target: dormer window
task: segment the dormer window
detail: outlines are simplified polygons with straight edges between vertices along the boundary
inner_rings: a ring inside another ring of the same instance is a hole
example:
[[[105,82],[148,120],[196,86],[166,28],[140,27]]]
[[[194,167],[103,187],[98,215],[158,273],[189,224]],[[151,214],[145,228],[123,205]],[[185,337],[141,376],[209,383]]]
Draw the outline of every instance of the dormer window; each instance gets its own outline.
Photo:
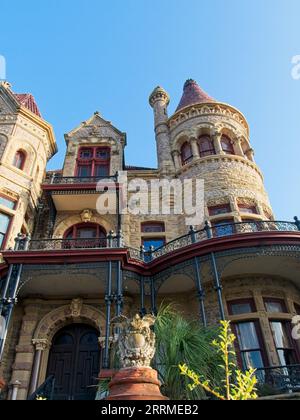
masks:
[[[79,177],[104,177],[109,176],[110,172],[110,149],[107,147],[86,147],[80,149],[78,154],[76,174]]]

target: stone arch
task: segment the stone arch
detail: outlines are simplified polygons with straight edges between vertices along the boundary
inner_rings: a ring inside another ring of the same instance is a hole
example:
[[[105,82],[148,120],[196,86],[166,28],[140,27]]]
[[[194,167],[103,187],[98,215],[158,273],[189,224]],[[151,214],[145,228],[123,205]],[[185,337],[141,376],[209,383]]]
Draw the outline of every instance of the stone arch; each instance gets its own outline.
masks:
[[[213,123],[205,122],[206,123],[201,123],[197,125],[196,130],[196,137],[198,138],[203,135],[207,135],[212,136],[213,132],[215,128],[215,126]]]
[[[184,130],[185,131],[181,131],[175,138],[173,143],[172,152],[176,151],[180,152],[182,147],[184,143],[189,142],[192,135],[190,131]]]
[[[96,328],[100,332],[104,330],[105,326],[105,318],[103,313],[99,310],[89,305],[83,304],[81,300],[77,299],[72,301],[71,305],[62,306],[50,312],[42,318],[37,327],[34,334],[33,340],[46,340],[50,344],[54,335],[62,328],[68,324],[77,323],[81,323],[90,325]]]
[[[66,231],[73,226],[77,224],[82,223],[82,219],[80,214],[76,215],[68,216],[64,219],[56,226],[54,231],[53,238],[63,238]],[[100,225],[107,231],[105,232],[109,232],[115,228],[109,222],[99,215],[93,214],[91,218],[90,223],[95,223]]]
[[[32,342],[36,349],[37,350],[42,350],[41,361],[39,367],[38,382],[38,386],[42,384],[46,379],[50,350],[53,338],[57,332],[66,326],[72,324],[85,324],[90,325],[99,331],[99,350],[100,348],[100,342],[101,332],[105,330],[105,318],[103,313],[98,309],[92,306],[84,304],[81,299],[74,299],[70,305],[65,305],[55,309],[44,316],[38,325],[35,331]]]

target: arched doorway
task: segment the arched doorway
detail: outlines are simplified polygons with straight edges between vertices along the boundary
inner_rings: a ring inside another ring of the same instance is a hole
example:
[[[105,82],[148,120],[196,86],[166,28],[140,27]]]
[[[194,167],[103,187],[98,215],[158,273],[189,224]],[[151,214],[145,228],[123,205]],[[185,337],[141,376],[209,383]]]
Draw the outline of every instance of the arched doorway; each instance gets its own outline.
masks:
[[[56,381],[54,399],[59,400],[95,400],[96,387],[92,386],[97,383],[95,380],[98,376],[100,368],[100,349],[98,341],[99,333],[95,328],[84,324],[72,324],[62,329],[54,336],[49,356],[47,377],[54,375]]]
[[[64,243],[64,247],[67,248],[105,248],[107,245],[107,236],[106,232],[104,228],[98,224],[92,223],[81,223],[73,226],[66,231],[63,238],[67,240]]]

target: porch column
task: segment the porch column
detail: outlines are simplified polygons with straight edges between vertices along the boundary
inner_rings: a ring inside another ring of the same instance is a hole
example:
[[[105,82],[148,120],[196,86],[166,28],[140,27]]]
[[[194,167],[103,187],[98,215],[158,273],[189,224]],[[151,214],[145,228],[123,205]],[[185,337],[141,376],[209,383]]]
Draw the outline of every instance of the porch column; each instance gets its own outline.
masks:
[[[31,395],[37,390],[38,386],[39,373],[40,373],[41,360],[43,352],[48,349],[49,345],[49,343],[47,339],[33,339],[32,342],[35,347],[36,350],[34,359],[34,363],[32,372],[32,376],[29,391],[29,396]]]
[[[108,369],[110,364],[109,355],[110,328],[111,314],[111,305],[113,304],[114,298],[112,294],[112,261],[108,262],[107,284],[105,299],[106,307],[106,323],[105,344],[103,360],[103,368]]]
[[[201,276],[201,268],[199,258],[195,257],[194,260],[195,273],[196,281],[197,295],[199,300],[200,308],[200,317],[202,321],[204,327],[207,327],[207,322],[205,308],[204,302],[205,298],[205,292],[202,285]],[[190,233],[192,241],[192,243],[196,243],[196,232],[193,226],[191,226],[190,229]]]
[[[145,316],[147,312],[146,308],[145,307],[145,281],[144,277],[141,277],[140,280],[140,312],[141,316]]]
[[[154,279],[152,277],[150,281],[151,293],[151,311],[156,317],[158,310],[157,311],[156,301],[156,295]]]
[[[218,300],[221,320],[225,320],[226,319],[225,315],[225,311],[223,301],[222,291],[222,287],[218,270],[217,266],[216,257],[214,252],[212,252],[210,256],[211,264],[214,280],[214,287],[217,293]],[[205,222],[205,228],[208,239],[212,239],[212,233],[211,228],[208,222]]]

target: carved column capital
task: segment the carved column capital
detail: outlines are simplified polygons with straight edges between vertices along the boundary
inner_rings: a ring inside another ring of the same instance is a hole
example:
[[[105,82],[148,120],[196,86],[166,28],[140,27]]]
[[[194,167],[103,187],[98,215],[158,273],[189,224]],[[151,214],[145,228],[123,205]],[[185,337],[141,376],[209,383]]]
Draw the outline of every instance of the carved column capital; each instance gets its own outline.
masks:
[[[50,342],[46,339],[34,339],[33,338],[32,343],[35,347],[36,351],[46,351],[50,346]]]

